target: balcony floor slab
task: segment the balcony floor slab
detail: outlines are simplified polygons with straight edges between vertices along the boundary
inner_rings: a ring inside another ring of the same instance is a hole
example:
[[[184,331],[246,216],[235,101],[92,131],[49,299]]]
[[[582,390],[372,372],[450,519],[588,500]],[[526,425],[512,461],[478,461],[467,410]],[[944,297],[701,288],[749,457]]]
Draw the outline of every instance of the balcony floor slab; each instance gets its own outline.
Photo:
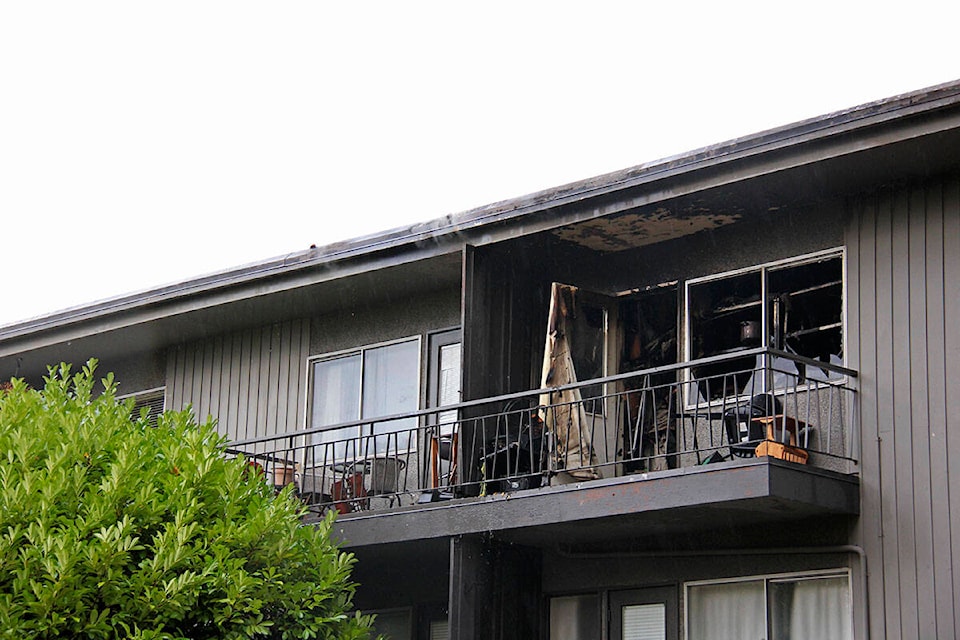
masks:
[[[821,517],[859,515],[859,477],[768,458],[760,458],[646,474],[642,474],[404,507],[392,510],[363,512],[340,517],[334,529],[346,548],[418,541],[481,533],[486,533],[508,541],[539,546],[631,538],[727,527],[740,528]]]

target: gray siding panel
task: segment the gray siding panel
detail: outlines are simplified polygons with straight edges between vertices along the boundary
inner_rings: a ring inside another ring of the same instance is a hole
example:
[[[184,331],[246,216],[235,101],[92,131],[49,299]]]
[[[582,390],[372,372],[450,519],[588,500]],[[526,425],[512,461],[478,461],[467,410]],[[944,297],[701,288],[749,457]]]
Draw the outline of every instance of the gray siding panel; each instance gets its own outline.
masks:
[[[892,217],[893,199],[887,193],[879,201],[876,224],[876,297],[877,317],[876,334],[877,370],[870,375],[876,382],[878,423],[873,429],[879,428],[880,474],[880,499],[883,518],[880,531],[883,552],[881,560],[884,574],[884,591],[885,609],[889,612],[882,637],[900,638],[900,628],[898,540],[898,530],[888,523],[897,523],[897,470],[893,432],[894,417],[893,385],[893,344],[892,325],[889,321],[893,314]]]
[[[957,381],[960,377],[960,181],[954,177],[922,186],[891,188],[858,202],[848,234],[851,347],[849,356],[852,367],[859,369],[863,508],[858,534],[870,560],[869,592],[871,637],[902,638],[955,637],[960,626],[956,601],[960,591],[960,529],[951,513],[960,513],[960,457],[960,398]]]
[[[913,497],[914,478],[911,469],[913,463],[912,446],[913,432],[911,424],[910,325],[910,308],[909,217],[908,194],[898,190],[893,200],[891,249],[892,273],[892,313],[893,359],[891,363],[893,370],[893,437],[898,481],[895,485],[896,497],[896,520],[898,561],[900,576],[898,600],[901,610],[900,633],[895,637],[918,638],[918,602],[916,568],[916,541],[914,535],[916,520]]]
[[[960,598],[960,525],[949,514],[960,514],[960,471],[957,467],[960,462],[960,371],[960,212],[960,181],[953,181],[945,187],[943,218],[943,244],[944,314],[942,320],[944,328],[944,362],[946,386],[943,400],[946,423],[943,430],[946,441],[948,470],[946,474],[938,477],[949,479],[945,490],[950,498],[949,502],[938,503],[937,508],[946,509],[949,523],[949,540],[952,549],[952,562],[945,562],[944,573],[952,576],[953,590],[950,601],[954,605],[953,614],[954,635],[945,633],[944,637],[954,637],[960,633],[960,608],[955,604]],[[944,590],[949,589],[949,581],[945,579],[942,586]],[[951,559],[938,557],[938,562]],[[938,620],[942,616],[938,610]],[[938,550],[946,548],[943,544]]]
[[[251,394],[251,355],[253,351],[253,334],[248,331],[236,336],[241,342],[241,355],[239,363],[239,373],[240,379],[238,401],[238,415],[235,425],[235,439],[242,439],[252,436],[247,431],[247,424],[255,420],[255,411],[253,416],[250,415],[249,407]]]
[[[212,356],[210,374],[209,397],[208,404],[210,415],[217,417],[218,421],[225,419],[225,416],[221,416],[220,407],[221,399],[226,399],[223,395],[224,380],[223,379],[223,345],[224,341],[223,337],[218,337],[213,341],[212,348]]]
[[[911,193],[909,203],[908,255],[909,259],[909,361],[911,374],[909,383],[910,395],[907,399],[911,411],[909,432],[913,435],[910,445],[912,460],[912,500],[914,520],[912,549],[916,566],[914,597],[920,593],[936,594],[933,578],[933,546],[931,488],[931,454],[928,397],[928,357],[927,338],[929,331],[926,302],[928,275],[927,247],[926,242],[928,216],[927,193],[918,189]],[[918,638],[936,637],[935,597],[917,599]]]
[[[932,555],[932,549],[950,548],[951,530],[949,504],[948,484],[935,481],[949,476],[949,461],[945,427],[947,420],[946,405],[947,387],[945,351],[937,346],[946,344],[944,261],[944,207],[958,204],[945,199],[945,189],[931,190],[928,199],[928,218],[925,233],[927,265],[927,284],[924,301],[929,329],[926,336],[928,360],[926,370],[926,386],[929,433],[930,437],[930,463],[929,474],[930,488],[932,541],[930,560],[932,564],[930,573],[936,598],[932,603],[937,615],[930,617],[935,623],[934,637],[956,637],[956,628],[953,614],[954,588],[950,563],[936,563]]]
[[[302,427],[303,423],[306,375],[305,370],[310,322],[297,320],[213,338],[187,345],[171,351],[168,368],[171,373],[172,407],[179,408],[193,405],[196,416],[202,420],[209,416],[218,421],[218,429],[232,440],[293,431]]]
[[[859,402],[863,435],[860,460],[862,504],[860,527],[860,544],[869,547],[874,543],[882,545],[882,523],[880,450],[877,431],[879,408],[876,379],[878,346],[876,333],[872,331],[851,331],[849,362],[859,363],[860,373]],[[868,210],[872,213],[878,209],[878,202],[874,199],[859,203],[860,215],[855,216],[855,226],[848,245],[848,292],[849,296],[848,327],[875,327],[878,314],[877,287],[877,216],[862,213]],[[868,594],[884,594],[884,565],[875,561],[870,567],[867,589]],[[871,623],[870,636],[879,638],[886,636],[882,618],[875,616]]]

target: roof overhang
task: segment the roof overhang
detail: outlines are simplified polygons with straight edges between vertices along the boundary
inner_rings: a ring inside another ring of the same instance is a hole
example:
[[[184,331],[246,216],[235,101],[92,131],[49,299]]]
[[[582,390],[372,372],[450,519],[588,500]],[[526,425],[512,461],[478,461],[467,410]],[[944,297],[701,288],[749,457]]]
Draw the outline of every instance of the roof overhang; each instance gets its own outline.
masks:
[[[588,236],[606,233],[601,227],[590,232],[591,220],[623,218],[624,224],[636,226],[666,212],[666,221],[699,195],[743,185],[743,192],[766,194],[773,207],[783,199],[850,190],[888,180],[927,175],[960,167],[960,81],[884,100],[712,146],[684,154],[408,227],[284,256],[179,283],[62,311],[0,328],[0,359],[108,333],[115,337],[149,323],[178,318],[187,326],[196,326],[198,315],[207,310],[241,304],[251,309],[271,306],[267,301],[290,299],[290,291],[311,288],[313,293],[335,281],[436,259],[445,265],[441,272],[459,278],[458,259],[464,244],[484,245],[543,231],[560,234],[576,225]],[[662,207],[663,203],[682,203],[677,206]]]

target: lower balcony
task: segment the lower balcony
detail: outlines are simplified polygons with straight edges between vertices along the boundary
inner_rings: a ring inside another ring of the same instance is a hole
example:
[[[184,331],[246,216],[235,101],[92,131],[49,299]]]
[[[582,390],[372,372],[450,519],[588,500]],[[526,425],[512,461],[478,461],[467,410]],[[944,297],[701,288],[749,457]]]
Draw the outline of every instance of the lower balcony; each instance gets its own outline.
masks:
[[[730,525],[741,529],[764,523],[826,515],[856,515],[858,508],[855,371],[769,349],[753,350],[562,386],[472,401],[435,409],[233,442],[227,453],[244,456],[278,489],[291,484],[308,511],[308,521],[331,509],[339,513],[338,528],[348,546],[419,540],[488,531],[515,542],[574,543],[599,536],[639,538]]]

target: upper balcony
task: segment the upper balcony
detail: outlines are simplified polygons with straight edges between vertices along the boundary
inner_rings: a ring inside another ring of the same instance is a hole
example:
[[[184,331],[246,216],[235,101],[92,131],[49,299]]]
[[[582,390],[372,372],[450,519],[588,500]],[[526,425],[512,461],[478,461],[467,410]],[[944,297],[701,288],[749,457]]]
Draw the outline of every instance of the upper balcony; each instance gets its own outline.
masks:
[[[812,516],[853,515],[859,512],[855,371],[765,347],[678,364],[420,411],[235,442],[227,449],[261,467],[266,481],[280,487],[291,483],[313,517],[331,509],[339,512],[338,529],[348,546],[421,540],[488,530],[518,542],[575,542],[579,537],[660,535],[674,531],[692,531],[730,521],[740,527]],[[589,527],[590,522],[615,526]]]

